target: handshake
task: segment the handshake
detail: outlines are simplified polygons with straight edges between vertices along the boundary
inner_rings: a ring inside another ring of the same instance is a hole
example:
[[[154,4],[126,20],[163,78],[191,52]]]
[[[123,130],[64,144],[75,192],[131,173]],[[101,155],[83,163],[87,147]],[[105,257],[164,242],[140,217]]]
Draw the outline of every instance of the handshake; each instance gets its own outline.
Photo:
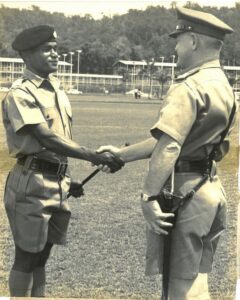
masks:
[[[99,148],[98,148],[94,157],[92,160],[93,164],[98,166],[99,169],[105,172],[110,173],[114,173],[121,169],[124,165],[125,163],[123,159],[120,155],[120,148],[119,148],[112,146],[103,146]],[[126,143],[125,146],[126,146],[130,145]]]
[[[97,153],[96,156],[92,162],[94,166],[95,165],[98,166],[99,169],[106,172],[114,173],[121,169],[124,165],[125,163],[121,157],[116,155],[109,152],[105,152],[101,153]]]
[[[86,183],[101,170],[104,172],[109,173],[114,173],[121,169],[124,165],[125,163],[123,159],[121,157],[119,153],[119,148],[112,146],[101,146],[96,152],[92,154],[91,160],[92,164],[98,166],[98,169],[97,169],[86,178],[82,182],[72,181],[71,182],[70,188],[68,193],[68,197],[72,196],[76,198],[79,198],[84,195],[84,191],[83,186]],[[126,147],[129,144],[125,144]]]

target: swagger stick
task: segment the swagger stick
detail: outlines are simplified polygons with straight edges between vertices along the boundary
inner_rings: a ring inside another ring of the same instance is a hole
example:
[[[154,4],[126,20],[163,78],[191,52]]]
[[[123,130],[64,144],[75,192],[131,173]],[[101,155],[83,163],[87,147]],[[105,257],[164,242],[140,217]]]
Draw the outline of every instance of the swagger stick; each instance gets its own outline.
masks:
[[[162,283],[162,300],[168,300],[169,283],[170,275],[170,270],[171,252],[172,232],[172,228],[170,228],[166,231],[168,231],[168,235],[165,235],[164,238],[163,259]],[[164,207],[165,211],[163,212],[167,213],[172,212],[173,208],[173,202],[171,197],[168,198],[170,199],[166,199]],[[173,194],[174,190],[174,168],[171,175],[171,189],[170,194]],[[173,222],[173,226],[174,225],[176,218],[176,211]]]
[[[81,186],[83,186],[95,176],[99,173],[100,169],[96,169],[92,172],[85,178],[83,180],[81,183]],[[130,145],[130,144],[129,142],[125,142],[124,146],[122,147],[126,147]],[[68,198],[72,195],[69,193],[67,197]]]
[[[81,183],[82,183],[82,187],[84,185],[94,177],[100,170],[101,169],[96,169],[91,173],[84,179],[83,180]]]
[[[237,227],[237,264],[236,263],[237,271],[237,278],[236,289],[236,293],[235,300],[239,299],[240,297],[240,201],[238,204]],[[238,167],[238,192],[240,195],[240,164]],[[239,153],[239,160],[240,158],[240,135],[239,137],[238,145]],[[239,130],[238,132],[240,132],[240,119],[238,124]]]
[[[96,169],[91,173],[84,179],[83,180],[81,183],[82,183],[82,187],[84,185],[94,177],[100,170],[101,169]],[[129,142],[125,142],[124,146],[122,147],[126,147],[130,145],[130,144]]]
[[[239,254],[240,250],[240,202],[238,205],[238,213],[237,230],[237,267],[237,278],[236,289],[236,293],[235,300],[238,300],[240,296],[240,252]]]
[[[171,248],[171,244],[172,228],[171,228],[169,229],[168,230],[168,235],[164,236],[164,240],[163,259],[163,263],[162,282],[162,300],[167,300],[168,298],[169,281],[170,275],[170,262]]]
[[[81,187],[83,187],[83,185],[84,185],[94,177],[100,170],[101,169],[96,169],[92,172],[84,179],[83,180],[81,183]],[[71,195],[70,191],[67,195],[67,197],[68,199]]]

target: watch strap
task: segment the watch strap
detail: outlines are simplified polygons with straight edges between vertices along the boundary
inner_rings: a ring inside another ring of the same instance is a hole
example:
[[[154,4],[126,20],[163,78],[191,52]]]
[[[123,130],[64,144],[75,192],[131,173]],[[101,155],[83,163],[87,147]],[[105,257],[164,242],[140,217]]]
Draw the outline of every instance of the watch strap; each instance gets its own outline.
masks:
[[[147,194],[141,193],[141,198],[144,202],[148,202],[152,201],[159,200],[159,195],[148,196]]]

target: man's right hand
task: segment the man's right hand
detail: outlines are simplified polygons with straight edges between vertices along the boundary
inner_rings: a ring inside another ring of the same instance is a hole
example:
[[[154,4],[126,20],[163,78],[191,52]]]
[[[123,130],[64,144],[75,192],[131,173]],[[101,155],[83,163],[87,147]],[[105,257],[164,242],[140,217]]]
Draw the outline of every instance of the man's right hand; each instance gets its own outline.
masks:
[[[104,166],[108,166],[106,167],[110,168],[110,172],[113,173],[121,169],[124,165],[125,164],[123,160],[118,156],[109,152],[103,152],[101,153],[96,153],[96,155],[92,162],[95,165],[100,166],[98,165]]]
[[[105,145],[107,146],[101,146],[95,151],[98,153],[104,153],[109,152],[115,156],[120,157],[121,157],[120,154],[119,156],[120,148],[110,145]],[[102,171],[106,173],[111,173],[111,169],[106,165],[99,165],[98,169],[99,168]]]

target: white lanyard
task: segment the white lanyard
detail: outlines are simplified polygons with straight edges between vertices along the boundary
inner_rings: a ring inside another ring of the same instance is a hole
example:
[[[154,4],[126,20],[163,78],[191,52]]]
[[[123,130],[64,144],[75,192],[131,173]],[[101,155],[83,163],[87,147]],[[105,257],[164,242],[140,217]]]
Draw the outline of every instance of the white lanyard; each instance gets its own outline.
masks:
[[[175,177],[175,168],[173,168],[171,175],[171,182],[170,193],[173,194],[174,192]]]

